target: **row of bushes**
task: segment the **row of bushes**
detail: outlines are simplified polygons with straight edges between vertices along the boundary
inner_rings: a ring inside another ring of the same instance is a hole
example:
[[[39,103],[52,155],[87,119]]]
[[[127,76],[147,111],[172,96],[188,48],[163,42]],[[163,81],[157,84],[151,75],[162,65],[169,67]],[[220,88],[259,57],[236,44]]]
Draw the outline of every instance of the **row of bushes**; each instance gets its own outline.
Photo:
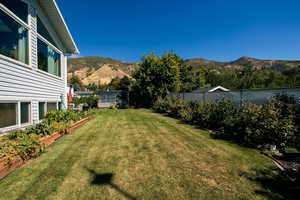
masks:
[[[71,124],[93,113],[91,112],[77,112],[69,110],[70,111],[54,111],[48,112],[44,120],[40,123],[36,125],[27,128],[23,130],[17,130],[10,133],[0,138],[0,158],[7,157],[11,160],[18,158],[23,160],[27,160],[40,154],[44,149],[43,145],[40,140],[44,136],[50,135],[55,132],[58,132],[62,134],[65,134]]]
[[[205,128],[217,131],[222,137],[242,143],[249,146],[271,145],[275,145],[279,148],[283,148],[285,146],[300,147],[299,121],[299,117],[300,110],[296,103],[287,102],[281,97],[275,98],[268,103],[263,105],[245,104],[239,107],[228,101],[223,101],[215,103],[210,102],[198,103],[186,102],[180,99],[172,97],[163,98],[159,98],[154,105],[153,108],[156,112],[165,113],[171,116],[187,122],[195,124],[202,128]]]

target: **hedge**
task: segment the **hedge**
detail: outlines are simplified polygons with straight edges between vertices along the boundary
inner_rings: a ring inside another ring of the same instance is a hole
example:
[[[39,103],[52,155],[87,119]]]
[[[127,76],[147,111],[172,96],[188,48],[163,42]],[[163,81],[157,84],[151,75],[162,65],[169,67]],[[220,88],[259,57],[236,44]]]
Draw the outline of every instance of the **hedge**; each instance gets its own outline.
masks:
[[[297,104],[289,98],[284,98],[281,96],[277,96],[266,104],[262,105],[246,104],[239,107],[228,101],[214,102],[196,103],[186,102],[181,99],[173,97],[161,98],[158,99],[153,106],[153,110],[160,113],[165,113],[180,120],[194,124],[202,128],[214,130],[221,134],[218,136],[249,146],[255,147],[267,145],[275,145],[282,150],[286,146],[299,148],[300,142],[299,126],[300,110]]]

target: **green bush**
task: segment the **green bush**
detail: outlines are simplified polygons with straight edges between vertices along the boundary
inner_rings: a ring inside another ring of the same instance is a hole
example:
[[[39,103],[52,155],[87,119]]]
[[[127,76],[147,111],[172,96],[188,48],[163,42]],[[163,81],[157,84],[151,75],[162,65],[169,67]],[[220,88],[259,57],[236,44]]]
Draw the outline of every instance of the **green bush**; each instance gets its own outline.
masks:
[[[96,108],[97,106],[97,102],[98,100],[96,96],[89,96],[87,97],[77,97],[73,98],[73,103],[74,101],[75,106],[77,106],[81,104],[83,104],[83,106],[89,108],[89,109]]]
[[[5,156],[9,158],[11,160],[15,159],[16,157],[25,160],[29,159],[37,155],[42,152],[43,148],[39,141],[40,137],[39,135],[33,134],[27,134],[23,131],[18,130],[11,133],[11,136],[8,136],[8,140],[4,141],[6,142],[0,146],[0,155],[1,157]]]
[[[48,112],[46,116],[46,120],[47,120],[49,124],[53,122],[67,122],[65,123],[75,122],[81,119],[82,118],[82,114],[79,113],[72,110],[62,111],[64,110],[61,110],[57,111],[52,111]]]
[[[180,119],[186,122],[190,122],[189,123],[193,122],[194,118],[194,108],[198,105],[192,102],[191,103],[187,103],[182,107],[181,108],[178,112],[179,116]]]
[[[282,103],[277,101],[277,102],[274,101],[267,104],[263,105],[263,117],[261,120],[261,128],[263,131],[264,139],[264,143],[277,145],[279,147],[282,143],[287,144],[289,144],[296,130],[296,125],[295,127],[294,120],[295,114],[291,107],[287,106],[286,105]]]
[[[16,158],[16,156],[22,160],[26,160],[39,154],[43,150],[43,146],[39,139],[47,135],[51,135],[53,132],[57,132],[65,134],[70,124],[97,112],[93,110],[86,112],[80,112],[70,111],[54,111],[48,112],[45,119],[40,123],[36,125],[27,128],[23,130],[17,130],[12,132],[5,136],[1,137],[0,144],[0,158],[5,156],[9,158],[10,161]]]
[[[223,137],[232,140],[234,140],[249,146],[254,146],[272,144],[280,147],[284,144],[291,146],[299,146],[300,136],[298,129],[299,129],[296,125],[297,119],[296,115],[297,111],[296,107],[281,100],[274,99],[265,105],[244,104],[240,108],[228,101],[223,101],[215,103],[210,102],[200,103],[187,103],[180,99],[172,97],[167,97],[166,99],[158,98],[152,108],[157,112],[162,113],[166,113],[171,116],[187,122],[192,122],[202,128],[206,128],[221,131]],[[291,99],[287,99],[291,102]]]

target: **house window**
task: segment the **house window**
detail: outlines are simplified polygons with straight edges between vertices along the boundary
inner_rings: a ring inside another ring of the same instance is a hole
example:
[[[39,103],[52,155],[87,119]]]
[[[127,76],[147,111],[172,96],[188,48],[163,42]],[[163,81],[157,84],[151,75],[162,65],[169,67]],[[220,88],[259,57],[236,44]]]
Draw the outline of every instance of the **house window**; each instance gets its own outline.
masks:
[[[39,118],[40,120],[44,119],[48,111],[49,112],[55,110],[57,110],[57,102],[39,102]]]
[[[18,17],[26,23],[28,23],[28,4],[20,0],[0,0],[1,5],[2,4],[8,9],[12,12]]]
[[[55,102],[48,102],[47,105],[47,112],[54,111],[52,110],[57,110],[57,103]]]
[[[39,118],[40,120],[45,118],[45,112],[46,114],[45,109],[45,102],[39,102]]]
[[[18,105],[17,103],[0,103],[0,128],[8,127],[10,126],[14,126],[18,124],[17,116],[18,112],[17,113]]]
[[[44,25],[39,17],[37,17],[37,30],[38,34],[48,41],[49,42],[56,47],[57,47],[57,46],[53,39],[50,35],[45,25]]]
[[[39,39],[38,40],[38,67],[39,69],[49,73],[60,77],[61,75],[61,67],[60,54],[58,53],[52,48],[44,42]]]
[[[15,59],[24,63],[28,64],[28,30],[22,25],[6,14],[4,11],[0,10],[0,38],[2,38],[0,41],[0,54]]]
[[[31,123],[30,122],[30,103],[26,102],[21,102],[21,124]]]

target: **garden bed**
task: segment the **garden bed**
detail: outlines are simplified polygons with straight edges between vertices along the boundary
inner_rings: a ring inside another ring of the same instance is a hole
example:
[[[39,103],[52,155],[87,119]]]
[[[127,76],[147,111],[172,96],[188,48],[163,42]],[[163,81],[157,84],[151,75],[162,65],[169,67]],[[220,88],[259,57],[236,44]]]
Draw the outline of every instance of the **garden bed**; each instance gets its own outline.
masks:
[[[283,171],[287,172],[288,175],[292,181],[300,181],[300,153],[284,153],[280,155],[275,155],[271,156],[272,159],[275,164]]]
[[[9,157],[2,157],[4,158],[0,158],[0,179],[4,178],[6,176],[17,169],[25,165],[28,161],[28,160],[17,159],[13,159]],[[44,147],[47,147],[52,144],[64,135],[64,133],[56,132],[48,136],[46,136],[40,139],[40,141]],[[95,116],[93,115],[88,117],[87,117],[80,120],[72,124],[72,125],[64,132],[68,134],[71,133],[77,128],[81,126],[90,120]]]

